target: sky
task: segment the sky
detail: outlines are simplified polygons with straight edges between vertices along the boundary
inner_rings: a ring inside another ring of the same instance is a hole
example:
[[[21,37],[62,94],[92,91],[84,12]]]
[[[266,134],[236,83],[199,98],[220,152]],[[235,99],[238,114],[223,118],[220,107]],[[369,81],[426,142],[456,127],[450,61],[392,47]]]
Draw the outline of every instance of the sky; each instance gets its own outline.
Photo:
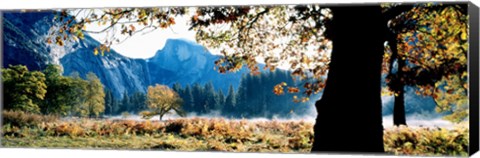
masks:
[[[115,44],[110,47],[116,51],[116,52],[127,57],[134,58],[141,58],[146,59],[154,56],[157,51],[163,48],[167,39],[174,38],[176,39],[179,38],[191,41],[195,41],[195,33],[193,30],[191,31],[188,30],[189,27],[187,23],[190,16],[188,14],[183,16],[179,16],[175,18],[176,24],[166,29],[158,29],[151,32],[148,32],[136,34],[119,44]],[[104,41],[107,33],[98,33],[100,34],[93,33],[88,34],[99,42]],[[87,26],[87,30],[91,30],[93,31],[101,29],[106,26],[101,27],[93,23]],[[121,36],[119,32],[117,36]]]

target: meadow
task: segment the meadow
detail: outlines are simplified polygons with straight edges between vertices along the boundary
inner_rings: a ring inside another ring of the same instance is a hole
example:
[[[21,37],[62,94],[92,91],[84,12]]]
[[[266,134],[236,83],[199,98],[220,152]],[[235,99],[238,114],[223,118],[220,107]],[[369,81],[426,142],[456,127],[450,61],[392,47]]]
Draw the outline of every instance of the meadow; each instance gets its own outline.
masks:
[[[103,119],[73,118],[61,118],[49,115],[39,115],[13,111],[2,111],[3,120],[1,145],[5,147],[66,148],[105,149],[150,150],[210,151],[252,152],[309,153],[313,143],[313,123],[305,121],[287,121],[273,120],[269,121],[231,120],[220,118],[181,118],[162,121],[139,120]],[[391,127],[384,129],[384,141],[385,149],[388,154],[427,155],[439,155],[466,156],[468,152],[468,127],[464,124],[460,124],[451,129],[443,128],[415,127]]]

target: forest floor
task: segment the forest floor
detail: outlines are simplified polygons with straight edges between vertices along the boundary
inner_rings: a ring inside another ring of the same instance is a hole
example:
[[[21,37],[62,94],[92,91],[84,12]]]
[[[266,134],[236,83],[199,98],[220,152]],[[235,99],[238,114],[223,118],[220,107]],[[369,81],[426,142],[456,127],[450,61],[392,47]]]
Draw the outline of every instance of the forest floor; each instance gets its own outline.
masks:
[[[48,116],[35,116],[10,112],[3,112],[4,120],[1,143],[2,147],[47,148],[117,149],[140,150],[166,150],[189,151],[218,151],[241,152],[262,152],[305,153],[310,152],[313,140],[313,123],[304,121],[279,121],[273,120],[267,121],[231,120],[219,118],[189,118],[160,121],[110,120],[86,119],[73,119],[65,120],[52,118]],[[442,155],[467,156],[469,134],[467,123],[457,125],[453,129],[439,128],[417,127],[391,127],[384,130],[384,139],[385,149],[389,154],[426,155]]]

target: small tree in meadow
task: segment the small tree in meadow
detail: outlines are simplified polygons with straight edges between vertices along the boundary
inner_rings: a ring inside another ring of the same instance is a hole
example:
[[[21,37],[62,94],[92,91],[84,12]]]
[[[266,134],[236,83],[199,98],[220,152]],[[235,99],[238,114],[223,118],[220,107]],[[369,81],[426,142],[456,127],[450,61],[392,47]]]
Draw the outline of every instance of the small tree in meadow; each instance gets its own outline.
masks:
[[[162,120],[163,116],[171,111],[175,111],[178,115],[183,116],[185,115],[184,112],[181,107],[183,103],[183,101],[175,91],[174,91],[170,88],[164,85],[161,85],[157,84],[154,86],[150,86],[148,87],[147,98],[147,103],[149,110],[148,112],[142,112],[141,114],[144,118],[146,117],[150,117],[155,115],[159,115],[160,116],[160,120]]]

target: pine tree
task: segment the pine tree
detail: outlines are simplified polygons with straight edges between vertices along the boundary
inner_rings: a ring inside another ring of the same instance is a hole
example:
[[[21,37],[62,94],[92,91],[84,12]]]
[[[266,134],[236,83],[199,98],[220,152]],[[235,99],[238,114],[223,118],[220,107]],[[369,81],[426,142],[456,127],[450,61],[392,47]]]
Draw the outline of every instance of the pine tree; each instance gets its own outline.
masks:
[[[131,105],[130,101],[127,91],[125,91],[123,97],[122,101],[121,102],[120,112],[128,112],[130,109],[130,103]]]
[[[184,106],[183,106],[185,111],[188,112],[193,112],[194,110],[194,98],[191,87],[189,86],[191,85],[187,85],[183,91],[183,95],[182,99],[184,100]]]
[[[132,111],[135,113],[136,113],[143,110],[147,109],[146,100],[146,95],[144,93],[140,92],[135,92],[130,98],[131,110]]]
[[[110,115],[114,114],[113,113],[113,98],[114,100],[111,90],[107,89],[105,89],[105,105],[106,109],[105,114]]]
[[[182,93],[182,88],[180,83],[176,82],[177,83],[173,84],[172,88],[176,93],[180,95],[181,91]]]
[[[121,104],[120,100],[118,100],[115,98],[113,98],[112,106],[113,108],[112,115],[116,115],[120,113],[121,109]]]
[[[208,83],[204,85],[204,91],[203,95],[205,96],[205,100],[204,109],[205,113],[209,113],[213,108],[214,110],[215,104],[215,90],[212,83],[210,82],[208,82]]]
[[[247,77],[245,76],[243,76],[240,82],[237,92],[235,96],[236,103],[234,107],[235,111],[235,113],[233,113],[235,117],[243,117],[245,114],[247,103]]]
[[[192,92],[193,96],[195,103],[194,101],[194,106],[193,111],[198,113],[200,114],[204,114],[205,112],[204,106],[205,102],[204,91],[203,87],[200,84],[196,83],[193,86]]]
[[[225,101],[225,108],[223,109],[223,113],[224,113],[228,116],[232,116],[233,112],[235,111],[236,101],[236,96],[235,91],[232,85],[230,85],[228,89],[227,95]]]
[[[222,111],[225,105],[225,96],[222,90],[221,89],[217,92],[219,93],[215,93],[215,110]]]

